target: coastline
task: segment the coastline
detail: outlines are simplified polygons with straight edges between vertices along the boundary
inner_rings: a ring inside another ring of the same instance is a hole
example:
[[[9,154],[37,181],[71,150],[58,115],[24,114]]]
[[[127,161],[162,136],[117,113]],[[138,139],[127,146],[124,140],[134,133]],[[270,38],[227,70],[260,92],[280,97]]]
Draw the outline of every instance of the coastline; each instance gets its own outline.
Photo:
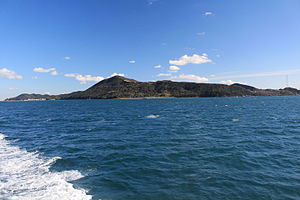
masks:
[[[0,101],[1,102],[33,102],[50,101],[63,101],[82,100],[134,100],[153,99],[176,99],[201,98],[238,98],[257,97],[283,97],[296,96],[300,96],[300,95],[255,95],[249,95],[247,96],[225,96],[203,97],[141,97],[123,98],[98,98],[90,99],[92,98],[82,99],[63,99],[37,100],[4,100]]]

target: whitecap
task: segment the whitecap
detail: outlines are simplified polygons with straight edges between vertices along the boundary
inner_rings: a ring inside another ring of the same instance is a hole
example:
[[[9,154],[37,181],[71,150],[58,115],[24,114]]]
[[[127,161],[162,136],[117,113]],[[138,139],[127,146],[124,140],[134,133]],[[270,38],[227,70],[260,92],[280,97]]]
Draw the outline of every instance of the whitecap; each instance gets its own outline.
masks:
[[[147,116],[144,117],[151,119],[150,118],[154,119],[152,118],[158,118],[160,116],[158,115],[149,115]]]
[[[83,176],[79,171],[75,170],[59,172],[51,172],[49,168],[52,164],[56,162],[60,157],[47,158],[43,157],[37,152],[28,152],[16,146],[12,146],[9,141],[5,140],[6,136],[0,133],[0,199],[17,200],[88,200],[92,199],[92,196],[86,194],[86,190],[79,188],[75,188],[74,185],[68,182],[82,178]]]

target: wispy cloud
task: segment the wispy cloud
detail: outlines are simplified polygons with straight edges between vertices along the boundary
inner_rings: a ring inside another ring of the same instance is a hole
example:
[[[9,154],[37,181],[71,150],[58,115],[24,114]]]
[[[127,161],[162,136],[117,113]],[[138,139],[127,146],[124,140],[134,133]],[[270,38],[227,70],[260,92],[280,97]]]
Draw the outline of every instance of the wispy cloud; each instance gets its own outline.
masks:
[[[152,5],[159,0],[148,0],[147,3],[148,1],[148,5]]]
[[[129,63],[134,64],[137,62],[134,60],[130,60]]]
[[[260,77],[276,76],[285,75],[296,74],[300,73],[300,69],[294,69],[292,70],[277,71],[269,72],[257,73],[239,74],[235,75],[221,76],[216,76],[211,78],[210,80],[224,80],[228,79],[243,78]]]
[[[152,67],[155,68],[157,69],[163,67],[160,65],[156,65]]]
[[[176,80],[188,81],[197,82],[204,82],[208,81],[208,79],[204,77],[196,76],[198,75],[188,74],[182,74],[180,75],[171,77],[171,79]]]
[[[64,59],[67,60],[71,60],[71,57],[67,56],[65,56]]]
[[[206,32],[198,32],[197,34],[198,36],[202,36],[206,35]]]
[[[35,72],[44,73],[48,73],[52,71],[55,71],[57,69],[53,68],[48,68],[48,69],[40,67],[37,67],[32,70]]]
[[[171,73],[160,73],[156,76],[160,77],[167,76],[171,76]]]
[[[230,85],[235,83],[246,84],[248,84],[247,83],[239,81],[234,81],[231,79],[242,78],[262,77],[275,76],[282,76],[296,74],[300,74],[300,69],[295,69],[291,70],[276,71],[270,72],[257,73],[241,74],[224,76],[218,76],[214,75],[208,78],[195,75],[191,74],[183,74],[176,76],[171,77],[171,79],[176,80],[180,80],[198,82],[217,81],[219,81],[219,83],[226,84]]]
[[[58,75],[57,71],[52,71],[50,74],[54,76]]]
[[[19,90],[19,88],[8,88],[8,90],[12,91],[17,90]]]
[[[40,67],[37,67],[33,69],[34,72],[43,73],[49,73],[54,76],[58,75],[57,70],[56,72],[56,68],[48,68],[48,69]]]
[[[104,79],[103,77],[99,76],[83,75],[71,73],[67,74],[64,74],[65,77],[69,77],[74,78],[79,81],[80,81],[80,84],[87,84],[87,82],[98,82]]]
[[[207,16],[214,15],[214,13],[210,11],[207,11],[203,13],[203,16]]]
[[[20,75],[19,75],[14,71],[10,70],[6,68],[0,68],[0,78],[13,79],[20,79],[24,78]]]
[[[193,47],[185,47],[184,50],[193,51],[196,49]]]
[[[176,72],[180,70],[180,67],[176,66],[169,66],[170,73],[171,72]]]
[[[178,65],[196,64],[201,64],[208,63],[212,62],[212,60],[208,58],[208,55],[204,53],[205,54],[200,55],[194,54],[191,56],[185,55],[181,57],[177,60],[169,60],[169,64]]]

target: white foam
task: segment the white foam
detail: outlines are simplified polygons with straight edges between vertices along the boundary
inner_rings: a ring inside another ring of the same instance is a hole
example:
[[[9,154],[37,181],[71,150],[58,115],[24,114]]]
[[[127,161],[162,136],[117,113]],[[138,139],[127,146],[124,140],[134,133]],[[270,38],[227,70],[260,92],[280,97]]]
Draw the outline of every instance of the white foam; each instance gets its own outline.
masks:
[[[5,140],[6,136],[0,133],[0,199],[19,200],[88,200],[92,198],[90,195],[87,195],[85,190],[78,188],[76,188],[70,183],[66,181],[78,180],[84,176],[77,170],[58,172],[50,172],[49,167],[60,157],[48,158],[41,157],[37,152],[28,152],[16,146],[12,146],[9,141]]]
[[[158,118],[160,116],[158,115],[149,115],[144,117],[149,118],[153,118],[151,119],[155,118]]]

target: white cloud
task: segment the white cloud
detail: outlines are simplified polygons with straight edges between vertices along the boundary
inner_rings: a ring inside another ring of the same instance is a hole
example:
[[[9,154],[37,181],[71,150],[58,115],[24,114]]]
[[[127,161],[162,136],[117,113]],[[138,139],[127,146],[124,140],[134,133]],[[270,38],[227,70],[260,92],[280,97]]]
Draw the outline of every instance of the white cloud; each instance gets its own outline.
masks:
[[[79,81],[80,81],[80,84],[86,84],[88,82],[98,82],[104,79],[103,77],[99,76],[83,75],[70,73],[68,74],[63,75],[66,77],[70,77],[74,78]]]
[[[160,77],[165,76],[171,76],[171,74],[169,73],[160,73],[156,76]]]
[[[34,72],[43,73],[49,73],[54,76],[58,75],[58,73],[55,68],[48,68],[48,69],[40,67],[37,67],[33,69]]]
[[[247,85],[245,84],[247,83],[235,81],[229,80],[224,80],[219,83],[224,84],[230,85],[235,84],[235,83]]]
[[[125,75],[126,74],[114,73],[112,74],[108,77],[107,78],[113,77],[116,76],[120,76],[124,77]]]
[[[155,68],[157,69],[163,67],[160,65],[156,65],[152,67]]]
[[[74,78],[79,81],[80,81],[80,84],[86,84],[88,82],[98,82],[104,80],[105,78],[100,76],[83,75],[78,74],[74,73],[67,73],[69,74],[64,74],[65,77],[69,77]],[[118,73],[114,73],[107,77],[108,78],[110,78],[114,76],[125,76],[125,74]]]
[[[20,79],[24,78],[22,76],[17,74],[17,73],[6,68],[0,68],[0,78],[15,79]]]
[[[219,80],[241,78],[261,77],[275,76],[279,76],[292,74],[296,74],[300,73],[300,69],[296,69],[292,70],[279,71],[267,72],[260,73],[242,74],[235,75],[223,76],[217,76],[213,78],[209,79],[212,80]]]
[[[134,64],[137,62],[134,60],[130,60],[129,63]]]
[[[204,77],[200,77],[196,75],[190,74],[182,74],[178,76],[171,77],[171,79],[183,80],[187,81],[200,82],[204,82],[208,81],[208,79]]]
[[[65,56],[64,59],[67,60],[71,60],[71,57],[67,56]]]
[[[179,65],[196,64],[200,64],[209,63],[213,61],[209,59],[207,54],[197,55],[198,54],[194,54],[191,56],[185,55],[181,57],[177,60],[169,60],[169,63],[175,65]]]
[[[54,68],[48,68],[48,69],[40,67],[37,67],[32,70],[35,72],[43,73],[47,73],[57,70]]]
[[[57,71],[52,71],[50,74],[54,76],[58,75]]]
[[[19,90],[19,88],[8,88],[8,90],[14,91],[15,90]]]
[[[214,13],[210,11],[206,11],[208,12],[204,12],[203,15],[203,16],[207,16],[215,14]]]
[[[79,74],[68,73],[70,74],[64,74],[65,77],[75,77]]]
[[[198,32],[197,35],[199,36],[203,36],[207,33],[205,32]]]
[[[176,72],[180,70],[180,67],[174,66],[169,66],[169,70],[172,72]]]

